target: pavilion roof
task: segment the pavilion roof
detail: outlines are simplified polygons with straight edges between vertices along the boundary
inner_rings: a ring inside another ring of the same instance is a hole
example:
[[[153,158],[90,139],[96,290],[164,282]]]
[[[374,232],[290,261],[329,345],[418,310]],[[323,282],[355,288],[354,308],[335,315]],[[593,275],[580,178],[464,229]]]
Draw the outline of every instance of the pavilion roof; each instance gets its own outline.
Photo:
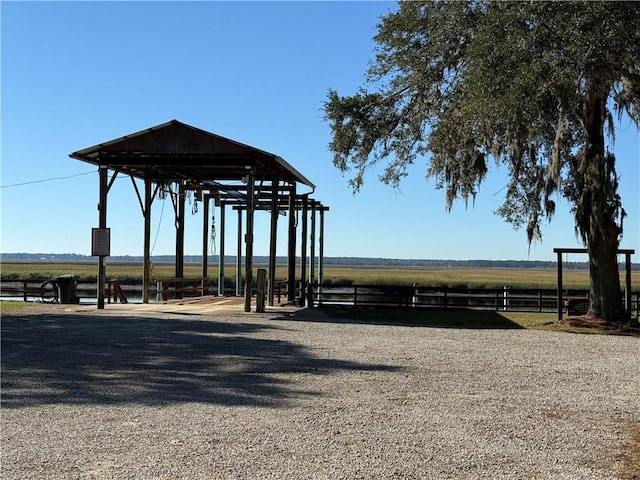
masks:
[[[185,181],[198,183],[236,181],[241,182],[247,175],[248,171],[253,170],[257,181],[299,183],[315,188],[314,184],[281,157],[245,144],[208,132],[172,119],[171,121],[74,152],[69,157],[104,167],[142,179],[149,175],[152,181],[161,182]]]

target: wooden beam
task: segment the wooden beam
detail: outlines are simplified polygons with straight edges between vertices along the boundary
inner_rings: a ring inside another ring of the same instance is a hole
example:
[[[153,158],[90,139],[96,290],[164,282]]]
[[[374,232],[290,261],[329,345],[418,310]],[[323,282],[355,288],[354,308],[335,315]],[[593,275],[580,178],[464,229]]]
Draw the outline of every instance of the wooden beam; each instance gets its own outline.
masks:
[[[176,200],[175,221],[176,232],[175,257],[175,278],[184,278],[184,243],[185,221],[185,212],[186,194],[183,182],[179,182],[178,191]],[[176,286],[176,298],[182,298],[182,285],[180,281]]]
[[[218,296],[224,296],[225,278],[224,280],[225,270],[225,224],[225,205],[222,201],[220,204],[220,212],[219,216],[220,228],[220,239],[219,256],[218,279]]]
[[[243,230],[242,225],[242,210],[238,210],[237,243],[236,270],[236,296],[242,296],[242,291],[241,274],[242,256],[243,252],[242,247],[243,242],[242,235]]]
[[[152,188],[152,181],[150,176],[147,176],[144,181],[145,184],[143,216],[144,220],[144,231],[143,264],[143,283],[142,300],[145,304],[149,302],[150,270],[151,268],[150,253],[151,220],[151,216],[153,197],[151,192]]]
[[[557,298],[558,320],[562,320],[562,305],[563,301],[562,294],[562,272],[562,259],[561,255],[564,253],[569,253],[588,254],[588,249],[584,248],[554,248],[553,250],[557,255],[557,267],[558,271],[557,275],[558,289]],[[625,308],[630,319],[631,311],[631,255],[635,253],[635,249],[618,249],[616,254],[625,254]]]
[[[295,300],[295,286],[296,254],[296,223],[295,218],[296,214],[295,197],[295,185],[294,183],[289,200],[289,205],[288,242],[287,271],[288,293],[288,301],[291,302]]]
[[[251,186],[248,191],[247,198],[246,232],[245,239],[246,256],[245,261],[245,297],[244,312],[251,312],[252,287],[252,272],[253,250],[254,218],[254,194],[255,180],[253,169],[248,172],[248,179],[247,184]]]
[[[318,296],[318,302],[320,306],[322,303],[322,289],[323,277],[324,255],[324,210],[320,210],[319,242],[318,275],[318,289],[319,287]]]
[[[98,207],[99,213],[99,228],[103,229],[107,229],[107,204],[108,184],[107,186],[108,171],[107,167],[100,166],[99,171],[99,203]],[[105,303],[105,287],[106,281],[105,256],[99,256],[98,268],[97,291],[97,309],[104,309]]]
[[[631,320],[631,252],[625,252],[625,306],[627,318],[629,320]]]
[[[306,297],[307,253],[308,216],[307,201],[308,195],[303,195],[302,198],[303,202],[302,217],[301,240],[300,276],[301,291],[300,298],[300,306],[304,307],[306,303]]]
[[[277,226],[279,213],[277,208],[278,196],[278,180],[274,180],[274,184],[272,184],[272,202],[270,216],[271,214],[270,237],[270,242],[268,280],[267,300],[269,306],[274,306],[274,300],[275,279],[276,267],[277,243]]]
[[[202,278],[208,278],[208,256],[209,234],[209,209],[210,197],[207,195],[203,195],[203,223],[202,246]],[[194,202],[196,201],[194,197]]]
[[[141,209],[143,216],[145,215],[145,205],[142,199],[136,182],[134,177],[133,176],[129,176],[133,185],[134,190],[137,196]],[[145,175],[145,183],[147,178]]]
[[[315,280],[315,272],[316,254],[315,250],[316,236],[316,211],[315,204],[311,203],[311,222],[310,245],[310,262],[309,283],[313,283]]]
[[[553,249],[554,253],[582,253],[584,254],[588,253],[588,249],[584,248],[555,248]],[[618,249],[617,252],[619,254],[634,254],[636,250],[632,249]]]
[[[557,317],[558,321],[562,320],[563,316],[563,283],[562,252],[560,251],[553,250],[557,253]]]

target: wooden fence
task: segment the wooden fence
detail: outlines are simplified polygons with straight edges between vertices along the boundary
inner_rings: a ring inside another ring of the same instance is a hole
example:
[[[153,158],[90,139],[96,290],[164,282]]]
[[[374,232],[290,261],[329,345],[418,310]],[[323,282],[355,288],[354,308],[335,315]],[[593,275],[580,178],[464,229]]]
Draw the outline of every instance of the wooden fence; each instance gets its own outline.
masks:
[[[557,289],[464,288],[417,286],[388,286],[373,284],[308,284],[306,291],[306,304],[311,307],[326,305],[370,306],[414,308],[457,308],[533,312],[557,312]],[[207,279],[201,278],[165,279],[149,289],[151,295],[157,293],[158,300],[171,298],[177,293],[187,296],[215,295],[215,289],[211,289]],[[41,300],[41,285],[47,279],[23,279],[0,282],[0,296],[21,297],[25,300]],[[588,301],[588,290],[570,290],[563,291],[564,311],[573,314],[583,314]],[[125,289],[114,281],[109,281],[105,286],[105,294],[109,300],[126,302]],[[279,305],[287,296],[287,282],[277,282],[274,289],[274,299]],[[95,298],[96,292],[95,285],[78,285],[77,296],[81,298]],[[631,292],[631,315],[640,316],[640,292]],[[296,282],[296,303],[301,299],[300,282]]]
[[[51,302],[59,300],[58,286],[57,279],[33,278],[21,279],[4,281],[0,282],[0,296],[8,298],[22,298],[23,301],[36,301]],[[117,279],[112,279],[105,282],[105,297],[109,303],[114,302],[128,303],[126,294],[121,285]],[[75,295],[77,302],[82,298],[96,299],[96,288],[95,284],[77,284],[75,290]]]
[[[415,286],[386,286],[366,284],[356,284],[328,285],[310,284],[307,291],[307,301],[309,306],[336,305],[363,306],[379,306],[415,308],[457,308],[533,312],[557,312],[557,289],[513,289],[509,287],[499,288],[462,288]],[[563,295],[565,308],[572,314],[584,314],[589,294],[588,290],[564,290]],[[640,292],[631,292],[631,312],[640,315]]]

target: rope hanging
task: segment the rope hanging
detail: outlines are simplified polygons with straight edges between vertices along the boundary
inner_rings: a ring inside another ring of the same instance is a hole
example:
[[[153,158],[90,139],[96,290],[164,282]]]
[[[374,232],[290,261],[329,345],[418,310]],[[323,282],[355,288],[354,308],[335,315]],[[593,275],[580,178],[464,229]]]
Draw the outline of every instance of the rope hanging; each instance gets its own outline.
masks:
[[[215,215],[212,215],[211,224],[210,244],[209,249],[211,254],[216,254],[216,247],[215,242],[216,238],[215,221]]]

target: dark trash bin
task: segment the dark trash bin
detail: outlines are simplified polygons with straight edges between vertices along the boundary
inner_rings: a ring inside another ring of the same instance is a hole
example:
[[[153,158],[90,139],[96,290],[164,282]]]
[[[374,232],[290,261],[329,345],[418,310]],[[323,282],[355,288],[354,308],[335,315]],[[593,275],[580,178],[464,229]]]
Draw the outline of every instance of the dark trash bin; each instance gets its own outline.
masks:
[[[59,292],[59,300],[61,304],[75,304],[79,302],[76,296],[77,279],[74,275],[68,274],[66,275],[62,275],[57,277],[58,288]]]

